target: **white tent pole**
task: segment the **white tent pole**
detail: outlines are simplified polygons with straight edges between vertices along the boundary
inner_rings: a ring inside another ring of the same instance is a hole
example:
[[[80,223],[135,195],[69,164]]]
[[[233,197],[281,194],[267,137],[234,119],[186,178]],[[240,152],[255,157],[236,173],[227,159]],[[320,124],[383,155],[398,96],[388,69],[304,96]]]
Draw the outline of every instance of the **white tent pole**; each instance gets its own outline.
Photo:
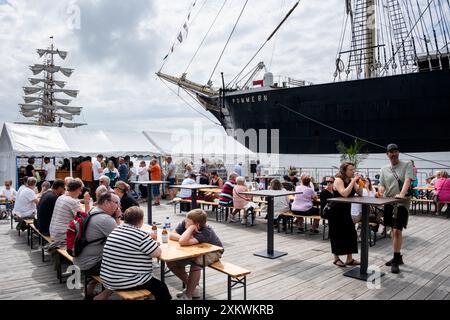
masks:
[[[70,166],[70,177],[73,177],[72,166],[72,159],[70,156],[69,160]]]

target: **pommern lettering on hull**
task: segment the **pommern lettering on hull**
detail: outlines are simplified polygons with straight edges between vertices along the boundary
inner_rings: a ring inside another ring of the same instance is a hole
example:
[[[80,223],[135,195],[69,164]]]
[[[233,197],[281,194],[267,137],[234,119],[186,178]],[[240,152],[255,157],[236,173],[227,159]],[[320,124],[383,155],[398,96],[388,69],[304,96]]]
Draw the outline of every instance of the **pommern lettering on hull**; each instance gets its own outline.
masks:
[[[250,96],[238,98],[232,98],[232,103],[241,104],[247,103],[266,102],[268,101],[268,96],[266,95],[261,95],[253,96],[255,95],[251,96]]]

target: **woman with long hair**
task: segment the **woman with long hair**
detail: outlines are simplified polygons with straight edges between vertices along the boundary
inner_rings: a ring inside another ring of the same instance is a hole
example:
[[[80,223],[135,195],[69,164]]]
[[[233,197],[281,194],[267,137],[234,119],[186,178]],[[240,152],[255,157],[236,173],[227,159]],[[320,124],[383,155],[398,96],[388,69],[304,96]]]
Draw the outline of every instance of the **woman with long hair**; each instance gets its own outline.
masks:
[[[339,267],[344,267],[348,265],[352,266],[361,264],[359,262],[353,259],[352,254],[358,253],[357,234],[352,220],[350,203],[334,203],[333,208],[329,215],[329,232],[332,252],[334,255],[334,264]],[[357,193],[361,195],[362,193],[358,184],[360,177],[354,175],[354,165],[348,161],[341,164],[341,166],[334,182],[334,196],[347,198],[352,197]],[[338,257],[341,255],[348,255],[345,263]]]

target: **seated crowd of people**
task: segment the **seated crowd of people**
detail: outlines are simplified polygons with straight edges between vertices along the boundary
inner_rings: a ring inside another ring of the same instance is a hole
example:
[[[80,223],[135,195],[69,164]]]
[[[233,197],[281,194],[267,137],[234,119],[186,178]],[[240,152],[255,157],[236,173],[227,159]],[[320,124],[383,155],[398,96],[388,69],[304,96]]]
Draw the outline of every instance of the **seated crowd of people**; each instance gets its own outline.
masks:
[[[93,279],[88,283],[85,299],[107,300],[114,290],[131,289],[148,289],[157,300],[168,300],[172,299],[166,284],[153,277],[152,258],[159,257],[162,252],[159,242],[152,239],[147,231],[141,229],[144,222],[144,212],[134,198],[130,196],[130,186],[122,181],[117,181],[112,189],[108,176],[100,176],[100,186],[96,189],[95,197],[96,201],[91,204],[90,192],[83,192],[84,185],[82,180],[77,178],[55,179],[49,189],[38,195],[35,177],[28,177],[17,193],[13,212],[19,221],[17,228],[24,228],[23,219],[34,218],[36,227],[44,235],[49,236],[52,240],[51,248],[64,248],[68,243],[68,230],[71,223],[83,212],[87,212],[88,221],[84,235],[88,244],[74,257],[74,263],[86,277],[100,276],[105,289],[96,295],[95,290],[97,284]],[[206,242],[222,247],[220,240],[214,231],[207,223],[207,214],[203,210],[197,209],[189,212],[185,220],[170,234],[170,238],[183,246]],[[188,300],[199,296],[199,284],[201,265],[199,260],[187,260],[167,265],[186,284],[186,289],[177,295],[180,299]],[[207,262],[212,263],[220,259],[221,254],[218,254]],[[189,274],[184,271],[185,265],[191,265]]]

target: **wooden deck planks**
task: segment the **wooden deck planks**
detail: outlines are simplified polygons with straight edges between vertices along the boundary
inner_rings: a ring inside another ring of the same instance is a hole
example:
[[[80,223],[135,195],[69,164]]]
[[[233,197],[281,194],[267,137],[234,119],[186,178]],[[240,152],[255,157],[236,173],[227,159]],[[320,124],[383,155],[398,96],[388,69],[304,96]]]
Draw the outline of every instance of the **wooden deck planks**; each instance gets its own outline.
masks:
[[[450,219],[432,216],[410,215],[409,227],[405,232],[404,248],[402,252],[406,264],[401,267],[402,273],[393,276],[383,264],[392,257],[391,239],[380,239],[374,247],[369,248],[369,265],[379,266],[386,275],[382,278],[380,290],[368,289],[366,283],[342,275],[350,268],[338,268],[332,264],[333,259],[330,249],[329,240],[322,240],[322,235],[275,233],[275,250],[288,252],[286,256],[273,260],[257,257],[252,254],[266,249],[266,220],[257,216],[256,226],[247,228],[237,223],[229,224],[215,221],[215,215],[210,215],[209,221],[224,244],[225,250],[222,260],[238,265],[253,272],[247,277],[247,299],[254,299],[413,299],[429,299],[450,300],[450,246],[446,243],[450,232]],[[0,299],[82,299],[81,290],[69,290],[65,284],[60,284],[56,278],[56,272],[51,262],[42,262],[37,242],[32,252],[27,244],[25,232],[19,238],[16,231],[9,228],[9,221],[0,221],[0,270],[2,274],[0,281]],[[206,287],[207,299],[226,299],[226,276],[208,267],[206,274],[207,282]],[[183,219],[184,215],[174,215],[172,205],[162,205],[153,209],[154,220],[162,222],[164,218],[169,215],[174,226]],[[181,283],[175,276],[167,276],[166,281],[173,296],[181,289]],[[233,299],[243,298],[243,289],[233,290]],[[154,272],[155,276],[159,277],[159,268],[155,267]]]

